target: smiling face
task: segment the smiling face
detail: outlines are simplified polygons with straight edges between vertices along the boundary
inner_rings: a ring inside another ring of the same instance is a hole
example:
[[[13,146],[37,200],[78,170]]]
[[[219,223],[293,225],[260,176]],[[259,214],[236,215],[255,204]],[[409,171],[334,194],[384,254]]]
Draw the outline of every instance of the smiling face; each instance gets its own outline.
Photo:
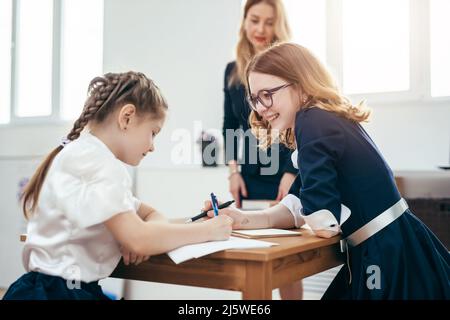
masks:
[[[255,101],[256,111],[264,120],[269,122],[272,129],[282,131],[290,128],[294,128],[295,122],[295,117],[300,107],[300,93],[295,85],[289,85],[272,93],[272,106],[268,108],[262,105],[261,101]],[[266,94],[264,90],[268,90],[289,84],[289,82],[277,76],[255,72],[250,72],[248,80],[250,92],[253,99],[260,93],[260,97],[264,100],[270,101],[270,97],[263,98]]]
[[[272,43],[275,33],[274,24],[275,26],[275,12],[274,8],[270,5],[261,1],[260,3],[256,4],[249,8],[244,22],[244,26],[245,34],[247,38],[254,47],[256,51],[260,51],[264,49]]]

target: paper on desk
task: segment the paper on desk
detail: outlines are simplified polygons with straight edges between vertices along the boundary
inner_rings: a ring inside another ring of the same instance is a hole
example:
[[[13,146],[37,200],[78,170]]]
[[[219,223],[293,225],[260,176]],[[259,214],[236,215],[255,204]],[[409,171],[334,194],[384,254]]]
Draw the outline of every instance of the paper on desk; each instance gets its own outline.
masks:
[[[233,230],[234,235],[239,235],[251,237],[270,237],[291,236],[296,236],[301,235],[301,232],[282,229],[268,228],[270,229],[257,229],[237,230]]]
[[[168,252],[168,256],[177,264],[189,260],[193,258],[197,258],[216,252],[228,249],[239,249],[262,248],[278,245],[277,243],[251,239],[246,239],[235,237],[231,237],[227,240],[223,241],[213,241],[202,243],[187,245],[173,250]]]

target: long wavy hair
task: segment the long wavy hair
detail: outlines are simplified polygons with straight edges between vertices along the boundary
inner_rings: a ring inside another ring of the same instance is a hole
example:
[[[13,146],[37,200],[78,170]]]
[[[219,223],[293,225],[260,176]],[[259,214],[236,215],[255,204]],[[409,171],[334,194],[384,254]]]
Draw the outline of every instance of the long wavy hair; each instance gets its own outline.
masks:
[[[228,86],[230,86],[245,82],[245,68],[248,63],[255,54],[256,52],[253,46],[246,36],[245,29],[245,22],[248,12],[251,7],[260,3],[265,3],[273,7],[275,13],[274,26],[274,37],[272,40],[272,44],[280,42],[290,41],[291,33],[283,4],[281,0],[247,0],[245,4],[241,21],[239,33],[239,38],[236,49],[236,67],[231,74],[228,81]]]
[[[248,80],[250,72],[256,72],[280,77],[290,83],[294,83],[298,91],[300,100],[302,104],[299,109],[316,107],[328,111],[333,112],[342,117],[357,122],[363,122],[368,120],[371,110],[365,106],[364,100],[357,105],[353,105],[348,98],[341,94],[332,76],[319,60],[306,48],[294,43],[280,43],[257,54],[249,63],[245,71],[245,83],[247,94],[251,94]],[[295,149],[296,145],[292,127],[278,134],[271,131],[269,123],[259,116],[258,112],[252,111],[249,120],[253,133],[260,141],[260,148],[267,148],[277,139],[291,149]]]
[[[87,124],[92,121],[98,123],[103,122],[109,114],[118,108],[129,103],[135,105],[138,115],[150,115],[155,118],[159,118],[163,117],[168,106],[158,87],[142,73],[130,71],[125,73],[108,73],[103,76],[94,78],[90,83],[88,89],[88,96],[81,114],[74,124],[72,129],[67,136],[67,140],[72,141],[77,139]],[[39,166],[30,180],[27,184],[21,197],[24,216],[28,218],[36,209],[41,189],[47,173],[55,157],[64,147],[60,145],[50,152],[45,159]]]

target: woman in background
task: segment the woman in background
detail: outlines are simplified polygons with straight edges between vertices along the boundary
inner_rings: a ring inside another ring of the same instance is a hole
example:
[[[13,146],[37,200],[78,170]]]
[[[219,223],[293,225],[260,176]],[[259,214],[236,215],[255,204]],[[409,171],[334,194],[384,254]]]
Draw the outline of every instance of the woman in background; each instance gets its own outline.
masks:
[[[251,109],[247,103],[244,85],[244,69],[253,56],[276,42],[282,42],[290,39],[290,31],[282,1],[277,0],[248,0],[245,5],[240,30],[236,53],[236,61],[230,62],[226,67],[224,83],[224,93],[225,97],[223,131],[225,146],[225,160],[230,169],[229,182],[229,189],[239,209],[242,199],[280,200],[287,195],[297,172],[291,161],[291,151],[283,145],[273,143],[262,160],[258,146],[258,142],[251,132],[249,122]],[[302,282],[299,281],[291,285],[280,288],[280,294],[283,299],[301,299],[303,294]],[[243,137],[243,160],[238,162],[239,137]]]

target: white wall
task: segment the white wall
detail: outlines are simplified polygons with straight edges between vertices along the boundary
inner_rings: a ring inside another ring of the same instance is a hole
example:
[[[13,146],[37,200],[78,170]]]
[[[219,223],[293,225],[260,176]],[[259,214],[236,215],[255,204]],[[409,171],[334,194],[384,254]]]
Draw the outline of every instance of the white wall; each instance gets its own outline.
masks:
[[[16,157],[4,158],[0,157],[0,174],[1,178],[0,189],[0,201],[1,205],[0,218],[0,233],[1,237],[0,242],[0,288],[6,288],[20,276],[25,272],[22,262],[22,252],[23,244],[20,240],[20,235],[26,232],[26,221],[23,215],[18,199],[18,195],[21,189],[19,185],[23,178],[29,177],[35,169],[38,162],[32,157]]]
[[[105,2],[105,44],[104,71],[122,71],[133,69],[142,71],[155,81],[162,91],[169,103],[170,114],[166,124],[156,143],[157,152],[144,162],[145,165],[171,166],[170,156],[171,147],[178,142],[171,142],[170,139],[175,129],[186,128],[190,135],[194,134],[195,121],[201,121],[203,128],[221,128],[223,101],[223,79],[226,63],[232,60],[237,37],[241,0],[192,0],[188,1],[170,0],[161,1],[155,0],[135,0],[129,1],[111,0]],[[198,138],[197,131],[195,137],[191,136],[191,140]]]
[[[375,142],[392,168],[398,170],[404,170],[435,169],[440,165],[449,164],[450,158],[450,102],[444,103],[440,102],[430,103],[423,102],[421,103],[389,104],[372,106],[373,112],[373,116],[370,122],[365,126]]]

